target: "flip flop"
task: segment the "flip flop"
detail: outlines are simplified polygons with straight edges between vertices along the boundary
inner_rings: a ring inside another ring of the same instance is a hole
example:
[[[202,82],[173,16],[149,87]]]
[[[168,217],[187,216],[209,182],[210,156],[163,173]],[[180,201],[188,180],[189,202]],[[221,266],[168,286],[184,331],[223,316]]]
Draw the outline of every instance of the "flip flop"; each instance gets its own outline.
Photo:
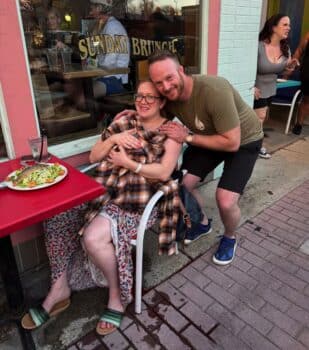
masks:
[[[23,317],[21,321],[21,324],[23,328],[29,330],[33,330],[39,327],[48,321],[50,318],[59,314],[65,310],[69,307],[71,302],[69,297],[55,304],[49,313],[40,305],[39,307],[34,308],[30,308],[28,312]]]
[[[106,308],[103,313],[103,314],[100,319],[100,321],[97,325],[96,330],[97,333],[102,336],[107,335],[113,332],[118,328],[119,328],[123,318],[124,314],[124,312],[117,311],[112,309]],[[104,327],[100,327],[100,322],[103,321],[113,325],[113,327],[108,327],[110,328]]]

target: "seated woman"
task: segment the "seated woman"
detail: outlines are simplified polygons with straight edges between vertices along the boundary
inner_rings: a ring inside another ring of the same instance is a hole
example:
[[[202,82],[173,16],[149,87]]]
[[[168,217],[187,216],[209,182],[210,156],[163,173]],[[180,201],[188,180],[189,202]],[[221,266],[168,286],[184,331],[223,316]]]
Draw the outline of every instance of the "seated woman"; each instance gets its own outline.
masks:
[[[158,128],[167,121],[159,114],[165,103],[149,80],[140,83],[134,100],[138,115],[134,118],[124,117],[115,121],[103,132],[102,137],[94,146],[90,154],[90,162],[100,162],[98,179],[106,188],[106,194],[92,203],[92,208],[85,216],[86,205],[74,208],[47,221],[45,238],[51,269],[51,288],[41,307],[31,309],[22,319],[22,326],[27,329],[35,329],[47,321],[49,317],[57,315],[69,306],[71,290],[79,290],[95,286],[109,286],[109,297],[107,307],[97,326],[97,331],[101,336],[111,333],[120,325],[126,305],[132,301],[133,271],[130,240],[135,237],[142,212],[151,196],[160,188],[166,193],[149,220],[148,227],[154,224],[156,218],[160,218],[159,253],[175,254],[176,248],[175,242],[179,200],[177,184],[169,178],[175,167],[182,145],[159,133]]]

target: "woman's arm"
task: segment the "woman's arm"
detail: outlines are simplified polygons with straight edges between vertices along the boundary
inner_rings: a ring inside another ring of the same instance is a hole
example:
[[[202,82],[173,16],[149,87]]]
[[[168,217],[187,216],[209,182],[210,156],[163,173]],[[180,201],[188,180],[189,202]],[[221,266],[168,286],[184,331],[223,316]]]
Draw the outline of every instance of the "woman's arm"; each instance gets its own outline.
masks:
[[[157,179],[161,181],[165,181],[169,179],[174,169],[175,169],[182,145],[171,139],[166,139],[164,146],[166,151],[162,158],[160,163],[144,164],[139,163],[129,158],[126,153],[122,146],[119,147],[119,151],[111,150],[108,157],[108,160],[117,166],[121,166],[125,168],[129,169],[134,172],[137,172],[143,176],[150,179]]]

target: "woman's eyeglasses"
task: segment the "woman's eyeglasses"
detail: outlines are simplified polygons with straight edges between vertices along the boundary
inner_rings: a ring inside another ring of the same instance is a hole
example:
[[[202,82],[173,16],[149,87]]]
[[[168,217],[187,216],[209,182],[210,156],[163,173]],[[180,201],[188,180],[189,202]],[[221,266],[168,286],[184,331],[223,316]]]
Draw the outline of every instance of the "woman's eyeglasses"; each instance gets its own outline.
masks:
[[[151,95],[147,95],[135,94],[134,97],[135,102],[142,102],[143,99],[145,99],[145,102],[149,104],[153,104],[154,103],[156,99],[160,99],[160,97],[155,96]]]

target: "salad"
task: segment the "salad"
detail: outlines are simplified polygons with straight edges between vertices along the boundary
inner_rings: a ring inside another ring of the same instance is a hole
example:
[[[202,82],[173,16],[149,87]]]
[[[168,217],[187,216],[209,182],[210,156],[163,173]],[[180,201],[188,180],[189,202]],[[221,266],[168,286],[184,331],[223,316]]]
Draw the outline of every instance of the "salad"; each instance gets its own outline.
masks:
[[[25,167],[15,171],[12,175],[7,178],[7,181],[10,181],[14,187],[27,188],[32,188],[41,185],[49,184],[54,182],[58,177],[65,174],[64,168],[58,163],[52,164],[38,164],[29,167]]]

